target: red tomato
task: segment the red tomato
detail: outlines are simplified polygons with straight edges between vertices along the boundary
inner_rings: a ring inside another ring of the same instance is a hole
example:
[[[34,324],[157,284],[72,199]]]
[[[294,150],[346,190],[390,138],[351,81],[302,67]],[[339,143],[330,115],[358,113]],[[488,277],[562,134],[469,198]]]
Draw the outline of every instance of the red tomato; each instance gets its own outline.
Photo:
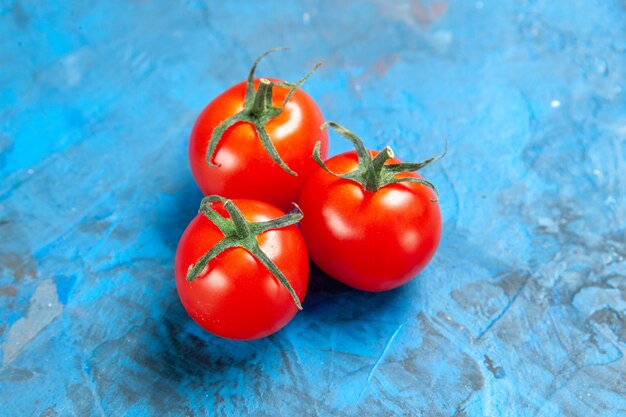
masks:
[[[218,125],[227,119],[243,111],[245,107],[247,82],[242,82],[228,89],[207,105],[198,118],[192,131],[189,146],[189,157],[193,176],[204,195],[217,194],[230,198],[248,198],[269,202],[285,210],[289,209],[291,203],[296,201],[306,178],[315,165],[311,153],[316,142],[322,142],[322,154],[327,155],[328,137],[326,132],[319,129],[324,120],[322,113],[311,97],[298,88],[286,104],[283,111],[263,124],[280,158],[296,175],[290,174],[271,157],[252,124],[246,121],[238,122],[224,132],[211,159],[218,167],[212,167],[207,162],[207,151],[212,134]],[[274,85],[283,81],[270,79],[272,93],[271,104],[275,109],[280,108],[289,91],[287,87]],[[255,79],[253,89],[258,91],[260,79]]]
[[[375,191],[366,191],[362,185],[352,180],[338,177],[319,167],[310,176],[303,189],[298,203],[305,214],[300,226],[313,261],[330,276],[354,288],[369,291],[382,291],[392,289],[405,284],[423,269],[434,255],[441,237],[442,223],[439,205],[433,201],[436,197],[433,191],[425,185],[409,182],[394,183],[382,186]],[[357,152],[352,151],[335,156],[326,162],[326,167],[338,174],[346,174],[354,171],[359,166]],[[392,177],[399,178],[421,178],[417,173],[403,172]],[[383,166],[401,163],[396,159],[388,159]],[[379,152],[372,152],[371,156],[377,156]]]
[[[277,331],[287,324],[299,310],[294,300],[284,285],[254,256],[247,250],[240,247],[226,249],[210,261],[193,281],[186,280],[189,268],[224,238],[224,233],[201,212],[191,222],[182,236],[177,250],[175,264],[176,285],[181,302],[188,313],[201,327],[214,334],[228,339],[249,340],[267,336]],[[256,238],[259,247],[284,275],[301,301],[305,298],[308,281],[308,258],[306,246],[298,229],[294,224],[285,227],[262,232]],[[285,215],[282,211],[264,202],[240,199],[232,201],[249,222],[266,222]],[[225,219],[231,218],[220,202],[209,205]]]

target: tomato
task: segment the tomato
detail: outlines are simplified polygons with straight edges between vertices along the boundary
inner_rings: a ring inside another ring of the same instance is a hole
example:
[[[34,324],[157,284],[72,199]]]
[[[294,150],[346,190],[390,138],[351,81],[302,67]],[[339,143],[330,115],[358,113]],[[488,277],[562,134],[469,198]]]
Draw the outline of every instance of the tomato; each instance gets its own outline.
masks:
[[[391,149],[386,147],[384,156],[377,152],[367,151],[357,137],[333,122],[328,123],[355,143],[357,150],[335,156],[322,164],[320,156],[316,156],[322,166],[313,171],[304,187],[298,202],[305,216],[300,226],[312,260],[328,275],[354,288],[369,291],[382,291],[392,289],[405,284],[423,269],[434,255],[440,240],[442,228],[441,214],[432,185],[418,174],[410,171],[418,169],[438,158],[433,158],[420,164],[403,164],[393,156]]]
[[[297,88],[311,73],[297,83],[288,83],[275,79],[254,79],[256,64],[265,54],[254,63],[247,82],[241,82],[226,90],[206,106],[199,116],[192,130],[189,145],[189,158],[193,176],[204,195],[217,194],[230,198],[247,198],[266,201],[287,211],[291,203],[296,201],[307,176],[317,166],[310,156],[316,142],[321,142],[321,153],[326,156],[328,145],[327,133],[318,129],[324,120],[322,113],[312,98],[304,92]]]
[[[189,224],[180,240],[175,259],[175,274],[177,291],[185,309],[194,321],[206,330],[220,337],[239,340],[249,340],[267,336],[279,330],[293,318],[306,294],[308,279],[308,256],[304,240],[294,223],[302,217],[298,214],[292,213],[285,215],[283,211],[264,202],[242,199],[229,200],[213,196],[205,198],[199,214]]]

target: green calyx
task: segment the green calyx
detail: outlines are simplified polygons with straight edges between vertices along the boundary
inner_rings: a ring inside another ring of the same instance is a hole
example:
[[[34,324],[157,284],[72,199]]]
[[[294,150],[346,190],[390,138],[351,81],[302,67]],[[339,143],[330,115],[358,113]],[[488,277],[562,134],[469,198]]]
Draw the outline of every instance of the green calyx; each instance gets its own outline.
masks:
[[[186,279],[190,282],[196,279],[202,272],[210,261],[228,248],[243,248],[265,266],[271,274],[275,276],[291,295],[297,308],[302,310],[301,302],[295,291],[285,276],[260,247],[257,240],[257,236],[269,230],[279,229],[298,223],[303,217],[300,208],[294,203],[298,213],[289,213],[276,219],[263,222],[249,222],[231,200],[216,195],[205,197],[201,203],[199,212],[206,216],[224,234],[224,238],[198,260],[188,268]],[[221,202],[231,218],[226,219],[210,206],[215,202]]]
[[[258,89],[254,90],[254,74],[257,66],[261,59],[274,51],[288,49],[283,47],[270,49],[258,57],[253,64],[248,77],[243,110],[223,121],[213,130],[206,153],[206,162],[211,167],[216,168],[220,166],[213,162],[214,153],[226,130],[237,123],[246,122],[253,126],[262,144],[272,160],[288,173],[297,177],[297,175],[281,158],[272,142],[266,129],[266,124],[272,119],[281,114],[288,102],[296,91],[321,64],[316,64],[313,69],[297,82],[273,82],[265,78],[261,78]],[[272,103],[273,86],[290,88],[280,107],[274,107]]]
[[[418,163],[408,163],[384,164],[387,160],[394,157],[392,149],[388,146],[383,149],[376,157],[372,157],[372,152],[366,149],[361,139],[354,134],[337,123],[332,121],[327,121],[320,128],[325,129],[329,126],[346,138],[354,145],[358,158],[358,165],[356,169],[346,174],[339,174],[330,170],[323,161],[320,154],[321,142],[317,142],[313,152],[313,157],[318,164],[326,171],[335,176],[358,183],[368,192],[375,192],[380,188],[390,184],[405,182],[410,182],[425,185],[434,191],[438,199],[439,195],[437,189],[431,182],[420,178],[410,177],[404,177],[398,178],[396,175],[403,173],[416,171],[443,157],[447,152],[448,145],[446,140],[445,151],[440,155]],[[435,202],[438,200],[431,200]]]

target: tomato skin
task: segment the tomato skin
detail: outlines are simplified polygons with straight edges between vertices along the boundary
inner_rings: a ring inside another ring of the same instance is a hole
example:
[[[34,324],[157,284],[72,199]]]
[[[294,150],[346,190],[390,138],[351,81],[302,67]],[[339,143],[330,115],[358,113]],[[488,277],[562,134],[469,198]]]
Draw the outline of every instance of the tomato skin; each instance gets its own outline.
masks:
[[[324,158],[328,150],[328,132],[319,130],[324,118],[319,108],[310,96],[298,89],[289,101],[281,114],[267,123],[266,128],[273,143],[282,159],[299,176],[293,176],[286,172],[271,159],[258,137],[252,125],[242,122],[231,127],[224,134],[214,154],[213,161],[221,166],[217,168],[211,167],[206,163],[206,152],[212,132],[219,123],[242,110],[246,91],[246,83],[242,82],[226,90],[206,106],[197,119],[191,134],[189,146],[189,158],[193,176],[202,192],[206,195],[216,194],[229,198],[249,198],[268,202],[284,210],[290,210],[291,203],[296,201],[306,178],[316,165],[311,155],[316,142],[321,141],[321,152]],[[273,86],[273,103],[274,107],[280,107],[289,89]],[[258,89],[259,78],[254,83]]]
[[[264,337],[276,332],[286,325],[298,311],[293,299],[285,287],[257,260],[243,248],[229,248],[209,262],[207,270],[190,283],[186,279],[187,269],[225,236],[204,214],[199,214],[191,221],[180,240],[175,259],[175,275],[177,291],[185,309],[194,321],[207,331],[224,338],[239,340],[250,340]],[[309,269],[306,245],[297,227],[293,225],[283,228],[264,232],[257,237],[260,247],[284,274],[302,302],[306,294]],[[234,203],[249,221],[265,221],[277,218],[284,214],[281,210],[266,203],[252,200],[232,199]],[[223,217],[228,218],[226,211],[218,204],[212,205]]]
[[[336,177],[319,167],[311,174],[304,187],[299,200],[299,204],[304,214],[300,227],[313,261],[330,276],[352,287],[367,291],[384,291],[398,287],[409,281],[424,268],[434,255],[440,240],[442,227],[441,215],[438,203],[432,202],[437,196],[425,185],[406,182],[388,185],[380,188],[375,192],[367,192],[357,183]],[[357,168],[357,153],[352,151],[333,157],[325,163],[332,171],[340,174],[347,173]],[[417,173],[403,173],[398,175],[421,178]],[[385,163],[400,163],[398,159],[390,159]]]

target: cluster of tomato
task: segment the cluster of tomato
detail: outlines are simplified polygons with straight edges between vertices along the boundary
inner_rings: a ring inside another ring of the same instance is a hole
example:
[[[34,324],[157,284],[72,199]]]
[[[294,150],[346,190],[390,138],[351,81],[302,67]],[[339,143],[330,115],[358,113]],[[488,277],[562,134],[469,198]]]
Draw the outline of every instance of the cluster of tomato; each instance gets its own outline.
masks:
[[[213,334],[230,339],[248,340],[268,336],[285,326],[300,309],[307,290],[310,257],[328,275],[352,287],[367,291],[384,291],[403,285],[423,269],[435,253],[441,234],[441,217],[435,186],[414,172],[442,156],[419,163],[401,163],[389,147],[377,152],[366,149],[359,137],[333,122],[326,122],[314,100],[298,88],[314,70],[296,83],[253,77],[257,64],[270,50],[256,59],[247,80],[228,89],[207,105],[198,118],[190,138],[189,155],[192,172],[205,197],[196,216],[187,227],[178,246],[175,269],[177,289],[184,308],[199,325]],[[327,159],[329,126],[353,143],[355,150]]]

